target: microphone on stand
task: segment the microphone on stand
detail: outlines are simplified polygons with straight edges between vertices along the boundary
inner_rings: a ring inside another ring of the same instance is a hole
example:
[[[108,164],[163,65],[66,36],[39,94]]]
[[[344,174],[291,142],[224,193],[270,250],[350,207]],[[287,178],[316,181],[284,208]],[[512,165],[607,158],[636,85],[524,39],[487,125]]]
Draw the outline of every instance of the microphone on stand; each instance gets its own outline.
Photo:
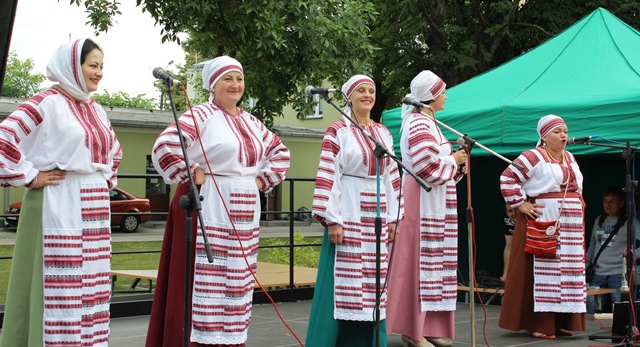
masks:
[[[331,88],[318,88],[311,86],[307,86],[305,89],[305,94],[309,97],[311,97],[316,94],[324,95],[328,95],[328,93],[333,93],[341,91],[339,89]]]
[[[573,137],[568,139],[567,143],[571,145],[582,143],[586,142],[593,138],[595,138],[598,136],[588,136],[584,137]]]
[[[626,250],[623,254],[623,255],[622,278],[620,292],[625,295],[629,294],[629,290],[627,276],[626,269],[627,271],[627,263]]]
[[[418,110],[424,107],[428,108],[432,113],[433,111],[434,110],[430,106],[419,101],[411,97],[405,97],[403,101],[403,105],[404,104],[416,107]]]
[[[184,84],[180,82],[180,81],[176,79],[162,68],[160,67],[155,67],[152,72],[154,77],[157,79],[180,86]]]
[[[459,137],[456,142],[457,142],[458,146],[458,150],[456,151],[463,151],[467,149],[468,147],[463,137]],[[464,168],[466,164],[465,165],[464,163],[459,165],[458,170],[459,173],[462,173]]]

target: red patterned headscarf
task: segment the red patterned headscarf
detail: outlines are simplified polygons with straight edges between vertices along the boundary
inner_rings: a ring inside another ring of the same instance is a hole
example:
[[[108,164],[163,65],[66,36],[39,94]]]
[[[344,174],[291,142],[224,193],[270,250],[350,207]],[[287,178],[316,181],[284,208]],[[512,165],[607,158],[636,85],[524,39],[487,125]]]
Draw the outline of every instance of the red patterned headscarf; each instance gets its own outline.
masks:
[[[77,39],[66,43],[60,46],[47,64],[46,73],[48,79],[54,82],[58,82],[61,87],[72,96],[80,100],[86,100],[90,99],[92,93],[88,92],[85,82],[82,70],[81,54],[84,43],[86,39]]]
[[[446,84],[442,79],[430,70],[424,70],[414,77],[410,84],[410,89],[411,93],[405,96],[409,97],[421,102],[425,102],[433,100],[445,90]],[[402,112],[402,118],[404,119],[413,112],[414,107],[407,105],[403,105]]]
[[[365,75],[354,75],[346,82],[342,85],[341,91],[345,94],[348,99],[354,91],[362,84],[367,83],[373,85],[375,88],[375,84],[373,79]]]
[[[227,56],[219,56],[204,63],[202,74],[203,87],[210,91],[210,96],[209,101],[213,101],[213,87],[220,78],[227,73],[233,71],[237,71],[244,75],[243,68],[241,64],[234,58]]]
[[[567,127],[566,122],[560,117],[552,114],[542,117],[539,121],[537,127],[537,131],[539,135],[540,139],[538,142],[538,147],[542,143],[542,139],[548,135],[554,129],[561,126]]]

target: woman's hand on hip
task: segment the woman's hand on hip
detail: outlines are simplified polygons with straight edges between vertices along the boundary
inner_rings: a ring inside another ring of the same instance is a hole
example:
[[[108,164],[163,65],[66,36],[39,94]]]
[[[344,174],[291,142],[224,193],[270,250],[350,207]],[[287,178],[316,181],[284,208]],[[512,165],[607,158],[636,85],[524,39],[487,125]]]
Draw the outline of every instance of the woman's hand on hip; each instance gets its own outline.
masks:
[[[66,176],[66,172],[61,170],[51,170],[49,171],[40,171],[37,175],[35,184],[31,188],[37,189],[42,188],[49,185],[56,186],[60,185],[59,181],[64,180]]]
[[[523,214],[531,218],[536,219],[542,215],[542,211],[537,208],[543,208],[545,204],[540,204],[528,202],[526,202],[524,203],[518,207],[518,211]]]
[[[343,227],[340,225],[335,225],[330,227],[329,226],[328,232],[329,240],[333,243],[339,245],[341,245],[343,241],[344,234]]]

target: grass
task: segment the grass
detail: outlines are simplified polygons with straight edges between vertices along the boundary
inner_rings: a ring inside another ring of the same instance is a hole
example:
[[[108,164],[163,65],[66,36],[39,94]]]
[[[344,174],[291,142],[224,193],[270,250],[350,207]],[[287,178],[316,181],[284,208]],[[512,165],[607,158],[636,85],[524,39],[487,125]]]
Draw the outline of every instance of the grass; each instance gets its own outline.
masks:
[[[148,270],[157,269],[160,257],[160,252],[154,253],[118,254],[112,255],[112,270]],[[314,246],[294,248],[295,266],[318,267],[320,247]],[[257,261],[281,264],[289,264],[289,247],[281,248],[267,248],[260,250]],[[155,241],[153,242],[117,242],[112,245],[113,252],[142,251],[149,251],[160,250],[163,242]],[[12,260],[0,259],[0,304],[5,303],[10,271]],[[306,238],[300,233],[296,233],[294,237],[294,244],[320,244],[323,239],[318,237]],[[288,245],[289,238],[264,238],[260,240],[260,246],[275,245]],[[116,282],[116,291],[127,291],[134,279],[127,277],[119,277]],[[13,256],[13,245],[0,245],[0,256]],[[142,280],[137,287],[141,290],[148,290],[148,281]]]

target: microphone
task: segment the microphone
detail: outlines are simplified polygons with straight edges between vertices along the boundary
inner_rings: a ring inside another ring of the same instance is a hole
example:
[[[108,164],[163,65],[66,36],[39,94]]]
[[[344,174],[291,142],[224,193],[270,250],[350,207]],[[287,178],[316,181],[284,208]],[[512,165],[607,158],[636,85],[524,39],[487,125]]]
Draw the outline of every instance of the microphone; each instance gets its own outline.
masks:
[[[627,277],[627,262],[626,251],[624,251],[623,254],[622,278],[621,282],[621,286],[620,290],[621,294],[628,295],[629,293],[629,289]]]
[[[407,97],[404,98],[403,103],[404,104],[408,105],[413,106],[419,109],[423,107],[424,107],[428,106],[418,101],[415,99],[407,96]]]
[[[582,143],[586,142],[593,138],[598,137],[596,136],[587,136],[585,137],[573,137],[568,139],[567,143],[571,145],[575,144]]]
[[[405,97],[403,101],[403,105],[404,104],[416,107],[418,110],[424,107],[428,108],[429,110],[433,112],[432,107],[419,101],[415,99],[410,97]]]
[[[462,151],[466,149],[467,147],[467,145],[463,137],[459,137],[456,142],[457,142],[458,146],[458,150],[456,151]],[[459,165],[458,170],[459,173],[462,173],[463,169],[466,164],[465,165],[464,163]]]
[[[181,86],[183,84],[165,71],[162,67],[157,67],[153,69],[153,76],[157,79],[159,79],[166,82]]]
[[[317,88],[312,86],[308,86],[305,88],[305,92],[306,96],[311,97],[316,94],[324,95],[328,95],[328,93],[332,93],[339,92],[340,90],[333,88]]]

